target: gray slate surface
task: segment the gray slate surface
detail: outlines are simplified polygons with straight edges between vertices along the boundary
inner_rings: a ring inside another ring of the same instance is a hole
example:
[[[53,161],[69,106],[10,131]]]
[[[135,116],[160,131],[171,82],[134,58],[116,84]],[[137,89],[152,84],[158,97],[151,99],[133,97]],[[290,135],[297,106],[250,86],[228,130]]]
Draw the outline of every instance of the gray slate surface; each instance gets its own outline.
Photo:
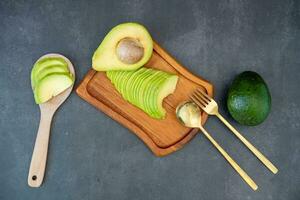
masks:
[[[300,97],[299,92],[300,64],[300,30],[299,1],[259,1],[210,1],[149,1],[145,0],[123,1],[32,1],[1,0],[0,5],[0,133],[0,200],[36,200],[61,199],[65,200],[98,199],[144,199],[173,199],[229,200],[233,199],[270,200],[300,200]],[[137,21],[146,25],[155,39],[192,72],[209,80],[215,85],[215,96],[217,101],[221,102],[221,111],[239,130],[279,167],[278,175],[271,174],[214,116],[209,119],[206,128],[253,178],[259,185],[259,190],[255,193],[248,187],[203,135],[198,135],[183,149],[169,156],[162,158],[155,157],[136,136],[120,125],[79,98],[74,92],[54,117],[45,182],[40,189],[34,189],[27,187],[27,175],[39,119],[39,108],[34,104],[29,77],[31,68],[36,59],[45,53],[54,52],[61,53],[69,57],[75,66],[77,74],[76,86],[91,66],[91,55],[111,27],[124,21]],[[245,70],[253,70],[261,74],[269,86],[273,100],[272,112],[264,123],[255,127],[242,126],[233,121],[225,109],[225,98],[227,89],[234,76]]]

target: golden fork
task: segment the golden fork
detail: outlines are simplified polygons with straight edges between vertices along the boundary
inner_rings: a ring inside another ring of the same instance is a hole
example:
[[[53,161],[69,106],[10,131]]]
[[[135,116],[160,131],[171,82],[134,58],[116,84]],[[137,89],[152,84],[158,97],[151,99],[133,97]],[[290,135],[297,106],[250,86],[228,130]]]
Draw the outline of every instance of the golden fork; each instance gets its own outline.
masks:
[[[257,149],[243,136],[231,125],[230,125],[228,121],[222,117],[218,110],[218,106],[216,102],[204,92],[200,89],[198,87],[190,97],[203,111],[210,115],[216,115],[233,133],[243,142],[245,146],[247,146],[254,155],[271,171],[275,174],[279,171],[278,170],[261,152]]]

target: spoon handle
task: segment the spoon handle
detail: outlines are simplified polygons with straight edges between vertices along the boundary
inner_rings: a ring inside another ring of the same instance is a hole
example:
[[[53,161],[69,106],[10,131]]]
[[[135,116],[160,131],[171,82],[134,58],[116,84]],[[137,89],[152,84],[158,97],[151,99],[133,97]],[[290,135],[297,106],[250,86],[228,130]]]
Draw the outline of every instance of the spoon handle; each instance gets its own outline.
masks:
[[[219,151],[224,157],[231,165],[240,175],[245,181],[253,190],[257,190],[258,188],[257,184],[251,179],[248,175],[228,154],[211,136],[204,128],[200,126],[199,128],[210,141]]]
[[[257,149],[242,135],[231,125],[229,123],[225,118],[223,118],[221,114],[217,113],[216,116],[232,131],[249,149],[265,166],[275,174],[278,172],[278,169]]]
[[[52,119],[54,113],[50,112],[43,111],[43,109],[41,109],[41,115],[39,127],[32,156],[29,172],[28,177],[28,185],[32,187],[39,187],[42,183],[44,176],[47,158],[48,147],[50,132],[51,123]]]

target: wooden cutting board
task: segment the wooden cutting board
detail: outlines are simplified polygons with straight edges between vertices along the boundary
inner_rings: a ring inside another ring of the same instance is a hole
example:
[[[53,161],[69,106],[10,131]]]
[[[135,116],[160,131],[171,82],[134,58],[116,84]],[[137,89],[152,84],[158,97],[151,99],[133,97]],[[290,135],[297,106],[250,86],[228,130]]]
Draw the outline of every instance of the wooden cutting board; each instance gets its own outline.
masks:
[[[199,87],[203,89],[209,96],[213,96],[213,86],[207,81],[199,77],[195,76],[188,71],[173,58],[163,49],[158,44],[154,42],[154,49],[152,57],[145,66],[157,69],[178,75],[179,78],[175,92],[164,99],[163,106],[167,112],[166,118],[162,120],[157,120],[150,117],[140,109],[125,101],[106,76],[105,72],[97,72],[91,69],[87,74],[76,90],[77,94],[82,98],[106,114],[126,127],[138,136],[152,151],[156,156],[164,156],[177,150],[184,146],[197,133],[197,129],[192,129],[182,126],[176,118],[175,110],[178,104],[189,99],[189,96],[195,88]],[[202,113],[203,118],[202,123],[204,124],[207,119],[207,113]]]

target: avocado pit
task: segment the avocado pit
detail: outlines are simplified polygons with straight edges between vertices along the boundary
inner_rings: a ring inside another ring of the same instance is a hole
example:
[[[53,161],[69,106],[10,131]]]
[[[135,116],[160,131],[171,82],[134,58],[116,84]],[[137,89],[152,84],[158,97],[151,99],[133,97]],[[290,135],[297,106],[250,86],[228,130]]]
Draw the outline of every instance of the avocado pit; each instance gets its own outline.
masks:
[[[127,64],[134,64],[141,60],[143,58],[144,54],[144,49],[142,45],[137,39],[131,38],[124,38],[118,42],[116,49],[116,54],[119,60],[124,63]]]

